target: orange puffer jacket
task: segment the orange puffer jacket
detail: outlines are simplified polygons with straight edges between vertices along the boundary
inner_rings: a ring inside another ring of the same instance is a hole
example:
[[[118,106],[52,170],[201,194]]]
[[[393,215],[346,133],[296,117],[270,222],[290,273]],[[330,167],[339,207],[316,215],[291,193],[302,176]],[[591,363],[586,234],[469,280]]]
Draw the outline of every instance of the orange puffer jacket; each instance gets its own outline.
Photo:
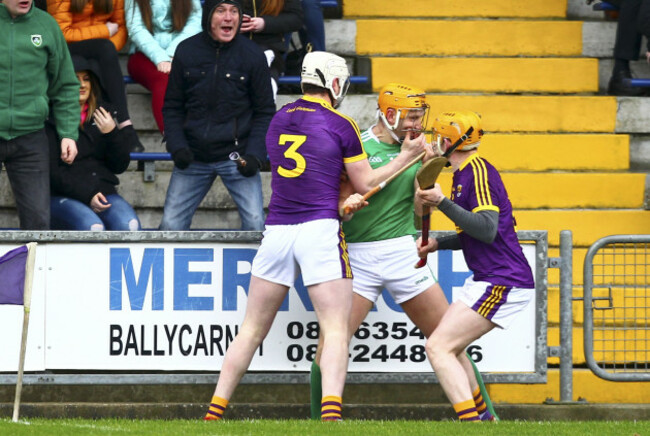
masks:
[[[47,0],[47,7],[48,11],[56,20],[61,28],[66,41],[69,42],[76,42],[89,39],[110,39],[115,46],[117,51],[121,50],[126,43],[128,38],[127,31],[125,24],[124,7],[124,0],[113,0],[113,12],[110,14],[103,14],[95,13],[93,8],[92,1],[88,2],[81,13],[73,13],[70,9],[71,4],[69,0]],[[109,31],[106,24],[109,20],[119,25],[118,30],[116,34],[109,38]]]

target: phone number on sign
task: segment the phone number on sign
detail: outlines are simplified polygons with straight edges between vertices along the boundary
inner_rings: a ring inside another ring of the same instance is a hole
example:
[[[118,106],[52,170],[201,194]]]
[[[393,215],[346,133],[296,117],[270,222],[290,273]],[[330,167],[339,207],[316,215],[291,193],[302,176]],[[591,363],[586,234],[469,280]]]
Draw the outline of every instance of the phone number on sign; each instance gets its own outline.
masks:
[[[426,358],[424,343],[416,345],[409,345],[401,344],[390,347],[385,344],[377,344],[372,347],[365,344],[358,344],[351,347],[350,357],[353,362],[363,362],[378,361],[385,362],[390,360],[418,362],[423,362]],[[423,341],[424,337],[417,327],[409,329],[407,322],[395,322],[391,323],[377,322],[371,324],[363,322],[354,336],[361,340],[372,338],[378,340],[390,339],[403,340],[409,337],[415,337]],[[298,322],[292,322],[287,325],[287,336],[291,339],[296,340],[304,338],[317,340],[319,335],[319,326],[317,322],[302,323]],[[313,361],[317,350],[317,344],[302,345],[298,343],[287,346],[287,357],[290,362],[298,362],[304,360]]]

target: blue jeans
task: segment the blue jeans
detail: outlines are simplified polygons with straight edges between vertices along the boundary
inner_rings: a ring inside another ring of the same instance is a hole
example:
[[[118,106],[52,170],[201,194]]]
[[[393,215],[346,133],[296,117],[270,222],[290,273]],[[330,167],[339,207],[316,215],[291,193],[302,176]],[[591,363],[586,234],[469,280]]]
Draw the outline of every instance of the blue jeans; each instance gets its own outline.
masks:
[[[185,169],[181,170],[175,166],[173,170],[166,197],[160,230],[189,230],[193,216],[201,202],[210,189],[217,176],[221,177],[223,183],[237,206],[243,230],[263,230],[265,217],[263,207],[263,198],[260,172],[250,177],[245,177],[238,172],[235,161],[223,161],[208,163],[194,161]]]
[[[323,13],[318,0],[301,0],[304,17],[304,26],[299,32],[301,41],[304,46],[307,42],[311,43],[314,51],[325,51],[325,31]]]
[[[110,194],[105,197],[112,206],[100,213],[95,213],[90,206],[79,201],[67,197],[51,196],[51,228],[55,230],[92,230],[96,231],[109,230],[136,231],[141,229],[140,221],[131,205],[118,194]]]

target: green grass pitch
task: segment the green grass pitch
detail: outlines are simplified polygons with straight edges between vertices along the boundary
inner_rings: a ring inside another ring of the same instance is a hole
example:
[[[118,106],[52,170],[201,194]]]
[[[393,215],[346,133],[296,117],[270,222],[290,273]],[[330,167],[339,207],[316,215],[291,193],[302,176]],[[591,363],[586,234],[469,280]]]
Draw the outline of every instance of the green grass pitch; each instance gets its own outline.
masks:
[[[377,421],[349,420],[339,423],[324,423],[308,420],[257,420],[210,422],[182,420],[137,420],[115,419],[90,420],[86,419],[45,419],[37,418],[21,420],[15,424],[9,419],[0,419],[0,435],[64,435],[68,436],[83,435],[128,435],[132,436],[147,435],[155,436],[166,435],[182,436],[219,435],[279,435],[283,436],[296,435],[304,436],[313,435],[396,435],[405,436],[414,435],[511,436],[530,435],[549,436],[590,435],[643,436],[650,435],[650,421],[619,421],[557,422],[503,421],[496,423],[461,423],[454,421]]]

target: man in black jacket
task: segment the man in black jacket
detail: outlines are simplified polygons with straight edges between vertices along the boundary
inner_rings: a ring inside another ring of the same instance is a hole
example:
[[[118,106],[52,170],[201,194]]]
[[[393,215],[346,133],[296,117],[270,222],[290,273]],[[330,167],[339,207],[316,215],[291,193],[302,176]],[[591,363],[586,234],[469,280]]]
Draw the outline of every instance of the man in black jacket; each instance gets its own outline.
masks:
[[[265,136],[270,121],[275,112],[270,75],[265,56],[257,44],[239,34],[242,18],[241,7],[238,0],[206,0],[203,7],[202,32],[183,41],[178,47],[174,56],[163,108],[166,144],[175,164],[168,188],[160,230],[186,230],[190,228],[193,215],[217,176],[220,176],[238,208],[243,230],[262,230],[264,226],[263,198],[259,168],[267,159]]]

